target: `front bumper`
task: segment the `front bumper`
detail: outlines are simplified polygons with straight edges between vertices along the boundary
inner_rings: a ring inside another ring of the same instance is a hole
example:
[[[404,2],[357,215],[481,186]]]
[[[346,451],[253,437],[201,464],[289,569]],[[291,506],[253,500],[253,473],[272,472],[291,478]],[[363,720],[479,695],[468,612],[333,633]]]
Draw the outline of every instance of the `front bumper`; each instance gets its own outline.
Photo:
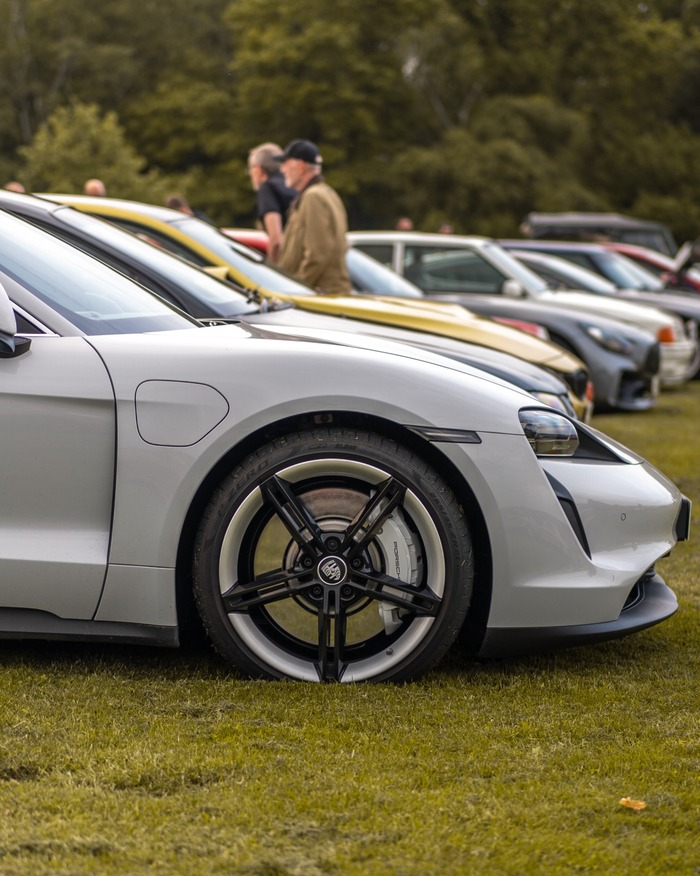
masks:
[[[661,343],[661,349],[659,374],[662,386],[671,386],[684,383],[692,378],[700,366],[700,352],[697,341],[691,340],[686,340],[673,343]]]
[[[500,471],[487,484],[496,491],[479,496],[488,527],[491,591],[484,597],[483,586],[477,579],[475,610],[465,630],[464,645],[471,651],[488,657],[620,636],[658,623],[677,610],[675,596],[654,571],[654,564],[689,534],[690,504],[670,481],[652,466],[630,453],[626,461],[623,447],[619,462],[584,454],[578,458],[536,458],[520,452],[512,438],[492,434],[480,445],[470,445],[468,451],[483,473],[490,465],[494,450]],[[534,466],[546,483],[540,488],[530,473]],[[476,471],[469,480],[478,487]]]
[[[488,628],[478,654],[482,658],[513,656],[585,644],[590,644],[622,637],[654,625],[670,617],[679,608],[675,595],[658,574],[652,574],[643,577],[632,589],[628,598],[629,607],[623,609],[615,620],[589,624],[521,629],[515,628]]]

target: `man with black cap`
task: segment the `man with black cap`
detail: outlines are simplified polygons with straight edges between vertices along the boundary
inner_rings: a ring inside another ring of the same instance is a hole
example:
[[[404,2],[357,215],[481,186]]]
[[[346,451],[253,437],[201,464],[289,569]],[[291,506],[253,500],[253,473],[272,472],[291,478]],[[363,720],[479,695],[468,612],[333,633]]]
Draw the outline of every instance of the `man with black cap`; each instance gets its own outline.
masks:
[[[322,159],[318,147],[310,141],[297,139],[290,142],[279,158],[286,185],[297,190],[299,194],[290,206],[278,265],[313,288],[329,294],[345,294],[351,292],[352,288],[345,262],[346,249],[347,215],[339,195],[324,181],[322,174]]]

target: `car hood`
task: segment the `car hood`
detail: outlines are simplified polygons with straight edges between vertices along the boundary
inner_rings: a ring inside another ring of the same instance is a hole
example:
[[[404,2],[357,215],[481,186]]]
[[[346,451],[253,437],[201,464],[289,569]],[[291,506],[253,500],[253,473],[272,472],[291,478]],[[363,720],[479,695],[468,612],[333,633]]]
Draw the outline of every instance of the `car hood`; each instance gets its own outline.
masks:
[[[342,319],[322,314],[314,314],[292,308],[281,311],[270,311],[245,318],[245,324],[261,330],[289,337],[302,337],[323,341],[332,336],[328,333],[358,334],[410,346],[417,349],[459,361],[498,376],[525,390],[554,393],[567,392],[567,386],[550,371],[504,352],[453,338],[352,319]],[[388,345],[379,342],[379,348],[386,350]]]
[[[353,400],[360,410],[391,418],[400,408],[404,420],[421,422],[420,413],[411,405],[416,382],[433,388],[427,397],[437,419],[473,422],[467,408],[455,415],[454,403],[467,385],[476,393],[484,414],[495,429],[502,415],[515,427],[519,407],[538,403],[530,394],[501,379],[444,356],[383,339],[342,332],[285,330],[244,325],[223,325],[197,329],[127,335],[97,335],[84,339],[97,351],[111,374],[118,400],[128,401],[132,393],[147,384],[186,384],[195,394],[202,385],[222,395],[236,413],[244,407],[273,410],[276,419],[318,397],[329,408]],[[493,416],[489,415],[489,398],[493,399]],[[245,380],[249,373],[255,373],[256,381]],[[363,407],[372,400],[373,409]]]
[[[629,289],[621,289],[617,291],[624,299],[634,303],[649,305],[670,311],[685,318],[690,318],[700,322],[700,298],[697,293],[667,292],[646,292]]]
[[[324,314],[349,317],[375,323],[426,332],[462,340],[503,351],[537,365],[542,365],[569,374],[584,367],[580,360],[555,345],[515,329],[476,315],[461,306],[392,298],[357,295],[325,295],[301,296],[267,293],[274,297],[294,302],[299,309]]]
[[[650,331],[655,335],[664,327],[672,325],[677,329],[677,319],[673,316],[647,304],[636,304],[630,300],[574,291],[551,291],[540,294],[538,300],[547,301],[567,308],[605,315],[632,324]]]

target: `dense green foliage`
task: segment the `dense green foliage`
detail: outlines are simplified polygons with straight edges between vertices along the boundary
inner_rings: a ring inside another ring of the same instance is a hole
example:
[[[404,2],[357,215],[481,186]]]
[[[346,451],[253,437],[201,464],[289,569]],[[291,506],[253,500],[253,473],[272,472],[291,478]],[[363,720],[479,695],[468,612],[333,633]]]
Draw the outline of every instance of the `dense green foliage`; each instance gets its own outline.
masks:
[[[246,874],[250,876],[411,876],[620,874],[686,876],[700,872],[697,817],[700,804],[700,726],[698,722],[698,676],[700,672],[700,541],[693,535],[658,566],[679,596],[680,610],[666,623],[622,640],[522,659],[478,664],[455,653],[421,681],[407,686],[246,682],[224,666],[205,646],[173,651],[121,646],[12,642],[0,644],[0,871],[8,876],[163,874]],[[700,382],[661,395],[658,406],[647,414],[594,416],[594,423],[661,466],[700,508],[700,463],[696,427],[700,413]],[[625,796],[647,803],[639,813],[619,805]]]
[[[143,176],[141,194],[154,200],[166,189],[179,189],[222,224],[250,224],[254,199],[245,172],[246,151],[261,141],[308,137],[321,144],[329,178],[348,203],[352,227],[392,225],[398,214],[411,214],[417,226],[430,230],[445,220],[461,231],[511,235],[529,209],[610,209],[668,222],[679,239],[698,236],[700,228],[700,0],[551,0],[544,15],[540,0],[302,0],[168,0],[112,0],[107,4],[87,4],[82,0],[0,0],[0,179],[19,178],[30,188],[60,188],[90,176],[110,177],[109,194],[132,195],[135,169]],[[79,122],[72,138],[60,134],[67,112],[82,114],[98,112],[84,139]],[[120,132],[107,149],[93,148],[91,137],[104,125],[106,133]]]

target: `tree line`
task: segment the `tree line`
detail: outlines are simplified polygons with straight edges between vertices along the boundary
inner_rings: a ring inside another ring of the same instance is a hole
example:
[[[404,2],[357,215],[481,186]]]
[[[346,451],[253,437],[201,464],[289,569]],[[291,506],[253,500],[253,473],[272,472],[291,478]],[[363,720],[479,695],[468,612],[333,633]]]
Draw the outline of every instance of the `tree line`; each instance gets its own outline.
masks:
[[[0,179],[18,179],[31,191],[79,191],[86,177],[102,177],[110,194],[159,202],[176,190],[222,225],[251,225],[255,200],[246,173],[246,152],[259,142],[309,138],[322,147],[327,177],[347,202],[351,227],[391,227],[399,215],[410,215],[418,229],[435,230],[442,221],[465,233],[512,235],[529,210],[613,210],[668,223],[679,240],[700,236],[700,0],[475,0],[199,0],[114,0],[102,5],[77,0],[0,0]]]

